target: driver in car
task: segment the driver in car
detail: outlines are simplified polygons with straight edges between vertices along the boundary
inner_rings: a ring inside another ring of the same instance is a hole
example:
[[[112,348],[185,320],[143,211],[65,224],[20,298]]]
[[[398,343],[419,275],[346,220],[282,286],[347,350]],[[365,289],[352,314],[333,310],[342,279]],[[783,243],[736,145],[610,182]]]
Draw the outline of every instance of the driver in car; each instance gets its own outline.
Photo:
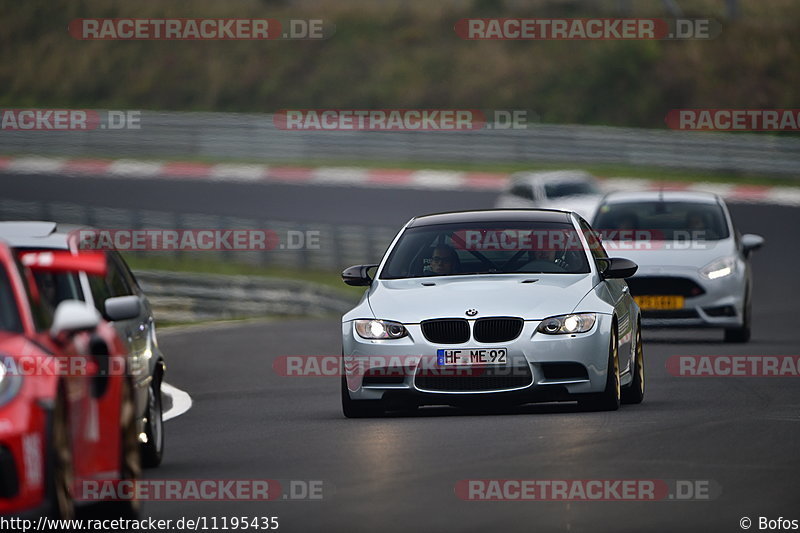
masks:
[[[459,259],[457,253],[452,247],[445,245],[438,245],[433,251],[430,260],[430,273],[433,275],[448,275],[457,273],[460,265]]]

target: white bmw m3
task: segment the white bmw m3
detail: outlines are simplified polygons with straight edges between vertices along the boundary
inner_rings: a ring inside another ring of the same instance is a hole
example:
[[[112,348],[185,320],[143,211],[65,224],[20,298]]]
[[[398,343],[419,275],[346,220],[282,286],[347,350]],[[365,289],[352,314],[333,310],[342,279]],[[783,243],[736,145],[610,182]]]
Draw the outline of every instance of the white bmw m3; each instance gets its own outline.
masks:
[[[585,409],[616,410],[621,403],[640,403],[644,394],[644,367],[639,310],[623,279],[634,274],[638,266],[625,258],[609,258],[589,224],[573,212],[519,209],[443,213],[414,218],[399,231],[379,265],[359,265],[346,269],[341,276],[347,284],[368,287],[358,305],[342,317],[343,355],[342,404],[345,417],[373,416],[394,408],[413,408],[420,405],[473,405],[497,401],[519,404],[541,401],[578,401]]]

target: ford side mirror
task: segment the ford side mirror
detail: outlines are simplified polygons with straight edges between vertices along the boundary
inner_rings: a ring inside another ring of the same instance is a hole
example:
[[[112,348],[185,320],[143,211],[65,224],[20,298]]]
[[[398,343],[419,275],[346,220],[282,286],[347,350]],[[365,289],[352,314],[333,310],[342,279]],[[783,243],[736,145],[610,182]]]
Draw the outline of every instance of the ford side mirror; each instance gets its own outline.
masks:
[[[106,318],[111,321],[118,321],[129,320],[138,317],[141,312],[141,303],[139,297],[134,294],[129,296],[121,296],[106,299],[104,303],[104,310]]]
[[[754,234],[744,234],[741,238],[742,249],[745,256],[749,256],[750,253],[759,249],[765,244],[765,240],[762,236]]]

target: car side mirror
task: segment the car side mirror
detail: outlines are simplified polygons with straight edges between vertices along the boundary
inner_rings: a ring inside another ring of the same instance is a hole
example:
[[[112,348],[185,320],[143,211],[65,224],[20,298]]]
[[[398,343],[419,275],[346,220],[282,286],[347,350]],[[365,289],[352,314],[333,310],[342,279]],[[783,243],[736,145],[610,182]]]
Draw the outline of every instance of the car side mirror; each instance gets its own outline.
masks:
[[[342,280],[347,284],[353,286],[369,286],[373,280],[368,273],[369,269],[377,267],[377,264],[368,264],[366,265],[357,265],[349,267],[342,272]]]
[[[129,320],[138,317],[141,312],[141,303],[139,297],[134,294],[129,296],[121,296],[106,299],[104,303],[104,313],[107,319],[111,321],[116,321]]]
[[[78,331],[93,330],[100,324],[101,318],[98,312],[92,307],[84,302],[76,300],[65,300],[60,303],[56,309],[50,331],[51,337],[58,340],[62,340]]]
[[[761,248],[764,244],[765,240],[762,236],[754,234],[744,234],[741,238],[742,249],[745,256],[749,256],[750,253]]]
[[[638,265],[634,262],[628,259],[622,258],[611,258],[609,259],[602,260],[605,266],[600,273],[604,279],[621,279],[628,278],[634,275],[638,269]]]

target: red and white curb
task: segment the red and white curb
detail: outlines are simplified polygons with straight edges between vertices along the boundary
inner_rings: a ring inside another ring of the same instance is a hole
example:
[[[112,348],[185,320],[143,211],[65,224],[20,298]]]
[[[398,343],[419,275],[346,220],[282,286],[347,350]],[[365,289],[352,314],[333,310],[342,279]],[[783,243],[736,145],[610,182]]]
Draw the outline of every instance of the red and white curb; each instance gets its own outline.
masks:
[[[349,167],[297,167],[244,164],[151,161],[120,159],[116,160],[0,156],[0,172],[36,174],[58,174],[66,176],[85,177],[195,180],[226,182],[253,182],[330,185],[365,187],[408,188],[436,190],[500,191],[505,186],[508,173],[467,172],[440,170],[416,170]],[[605,190],[641,190],[661,188],[671,190],[704,191],[716,193],[728,201],[800,206],[800,187],[763,186],[704,182],[675,182],[628,178],[604,178],[602,183]]]

